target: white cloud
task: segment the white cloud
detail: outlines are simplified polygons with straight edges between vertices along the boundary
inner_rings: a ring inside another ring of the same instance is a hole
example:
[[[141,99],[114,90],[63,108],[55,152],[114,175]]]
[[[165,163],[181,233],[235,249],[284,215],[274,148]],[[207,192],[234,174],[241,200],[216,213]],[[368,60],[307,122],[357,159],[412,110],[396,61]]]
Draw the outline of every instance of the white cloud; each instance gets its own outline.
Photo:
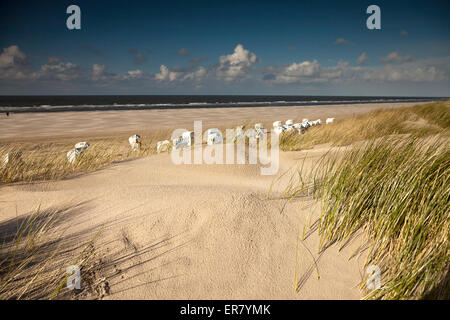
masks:
[[[161,65],[160,68],[160,73],[155,74],[155,79],[161,81],[167,81],[167,80],[171,82],[176,80],[182,73],[181,72],[177,72],[169,71],[168,67],[164,65]]]
[[[407,55],[403,56],[399,55],[398,52],[395,51],[390,53],[387,56],[380,59],[383,62],[391,63],[392,62],[400,63],[409,62],[413,60],[412,56],[411,55]]]
[[[244,48],[240,43],[235,48],[233,53],[228,55],[224,55],[220,57],[219,61],[219,65],[216,71],[216,74],[219,79],[222,79],[228,82],[233,81],[237,79],[241,79],[246,77],[246,73],[251,66],[259,60],[257,56]]]
[[[368,58],[367,54],[365,53],[367,52],[363,52],[357,59],[357,63],[360,64],[364,64],[364,62],[366,62]]]
[[[281,73],[275,76],[274,82],[279,83],[289,83],[305,81],[309,79],[313,79],[315,75],[319,75],[318,74],[320,67],[316,59],[311,62],[309,61],[305,61],[298,63],[294,63],[284,68]]]
[[[17,45],[13,45],[11,46],[3,49],[3,53],[1,54],[0,55],[0,68],[5,69],[3,68],[13,67],[17,64],[26,59],[26,56],[20,49]]]
[[[142,77],[143,73],[142,71],[138,69],[139,70],[131,70],[127,72],[126,78],[129,79],[134,78],[138,78]]]
[[[352,66],[347,62],[340,61],[336,66],[326,67],[320,65],[317,60],[294,63],[286,67],[281,68],[268,68],[264,77],[267,82],[275,84],[308,83],[338,83],[345,82],[354,83],[364,81],[389,82],[422,82],[420,83],[433,82],[448,81],[450,77],[450,57],[436,59],[426,59],[395,65],[389,65],[372,67]]]
[[[57,59],[49,59],[49,63],[42,65],[40,71],[34,75],[38,78],[47,79],[54,79],[58,80],[65,81],[73,80],[80,77],[80,71],[77,65],[70,62],[62,62]]]
[[[0,78],[19,79],[25,78],[27,73],[31,72],[31,66],[25,53],[23,53],[17,45],[13,45],[3,49],[3,51],[0,55]]]
[[[277,71],[277,70],[272,69],[270,73],[265,75],[265,80],[274,83],[282,84],[295,83],[313,83],[336,82],[345,80],[353,77],[352,73],[359,70],[361,67],[352,67],[346,62],[340,61],[336,66],[330,67],[324,67],[319,64],[317,60],[305,61],[297,63],[294,63]]]
[[[92,74],[92,79],[95,81],[102,79],[102,77],[106,69],[106,66],[104,65],[94,64],[92,68],[93,69]]]
[[[389,65],[382,67],[375,67],[364,70],[363,75],[363,80],[371,80],[389,82],[435,82],[449,80],[450,72],[450,57],[438,59],[430,59],[418,60],[414,62],[405,63],[400,65]]]
[[[282,85],[291,84],[307,84],[312,86],[316,84],[333,84],[346,83],[351,85],[363,82],[386,83],[398,82],[403,83],[448,83],[450,76],[450,57],[430,59],[413,60],[410,55],[402,56],[394,51],[382,59],[386,62],[398,62],[379,66],[368,67],[363,64],[369,59],[364,51],[356,60],[355,65],[351,65],[347,62],[341,61],[334,65],[321,65],[316,59],[296,62],[286,65],[257,67],[253,65],[260,60],[256,55],[239,44],[234,49],[233,53],[220,56],[218,63],[205,66],[199,66],[192,63],[185,67],[169,67],[165,65],[160,65],[160,72],[155,74],[146,73],[140,69],[127,71],[123,73],[110,73],[104,64],[94,64],[89,68],[83,68],[71,62],[65,61],[52,57],[36,71],[32,70],[30,61],[25,53],[17,46],[11,46],[4,48],[0,55],[0,80],[3,87],[17,87],[17,81],[30,84],[44,80],[45,86],[54,83],[72,83],[74,88],[78,84],[99,87],[119,87],[121,83],[136,81],[143,86],[154,85],[156,81],[166,85],[170,83],[181,83],[188,88],[207,88],[217,86],[221,86],[225,83],[250,78],[250,73],[255,80],[261,79],[266,84]]]
[[[188,73],[183,77],[183,80],[188,80],[201,81],[205,78],[207,74],[207,70],[206,68],[201,66],[201,67],[198,68],[197,71]]]

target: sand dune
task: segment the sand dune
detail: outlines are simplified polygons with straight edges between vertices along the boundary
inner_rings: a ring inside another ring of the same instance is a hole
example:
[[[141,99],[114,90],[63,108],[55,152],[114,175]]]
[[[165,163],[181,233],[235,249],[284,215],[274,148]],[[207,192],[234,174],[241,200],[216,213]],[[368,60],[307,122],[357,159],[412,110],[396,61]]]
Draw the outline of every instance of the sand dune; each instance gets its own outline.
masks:
[[[280,212],[283,202],[275,197],[266,200],[266,195],[273,177],[260,175],[256,165],[173,165],[167,153],[155,156],[121,163],[91,174],[64,181],[7,186],[0,190],[1,220],[8,219],[31,211],[41,204],[41,209],[78,205],[71,218],[65,223],[68,228],[66,235],[78,245],[91,238],[101,227],[105,228],[96,244],[98,268],[97,277],[106,279],[111,290],[103,298],[114,299],[357,299],[363,295],[356,287],[361,280],[361,265],[357,259],[348,260],[357,243],[352,244],[340,252],[333,246],[319,256],[317,230],[302,243],[297,243],[297,235],[312,214],[311,222],[315,222],[319,208],[309,198],[291,202]],[[311,165],[327,148],[319,148],[309,151],[281,153],[281,173],[295,166],[302,158],[307,157],[306,165]],[[318,264],[320,280],[316,276],[312,259],[306,248],[311,251]],[[302,287],[296,293],[294,282],[296,277]],[[282,181],[275,188],[274,195],[284,186]],[[84,298],[99,298],[93,294]]]
[[[360,243],[358,238],[341,251],[333,246],[318,254],[319,240],[314,225],[320,211],[319,205],[310,199],[304,198],[286,203],[277,196],[283,189],[290,175],[285,175],[275,187],[269,199],[266,195],[275,176],[261,176],[258,165],[174,165],[167,153],[118,163],[99,171],[62,181],[10,185],[0,189],[0,222],[30,213],[37,208],[64,208],[69,210],[70,216],[60,228],[67,228],[65,236],[72,249],[65,254],[74,254],[100,230],[104,230],[96,243],[95,274],[84,275],[85,285],[90,286],[97,280],[108,284],[109,294],[87,293],[75,297],[82,298],[130,299],[359,299],[364,294],[357,288],[364,275],[362,267],[363,257],[348,259]],[[204,127],[220,124],[225,125],[253,119],[271,124],[275,120],[336,117],[341,118],[383,107],[387,108],[411,105],[402,103],[276,108],[247,108],[216,110],[117,111],[45,114],[18,114],[6,119],[1,119],[0,136],[5,140],[24,140],[30,143],[37,140],[67,136],[74,140],[80,136],[95,137],[98,131],[105,136],[113,134],[122,136],[121,132],[182,126],[191,127],[194,120],[204,120]],[[317,146],[312,150],[285,153],[281,151],[279,175],[300,165],[305,157],[304,170],[308,170],[329,147]],[[305,225],[312,227],[303,243],[297,240]],[[318,264],[319,280],[314,266]]]

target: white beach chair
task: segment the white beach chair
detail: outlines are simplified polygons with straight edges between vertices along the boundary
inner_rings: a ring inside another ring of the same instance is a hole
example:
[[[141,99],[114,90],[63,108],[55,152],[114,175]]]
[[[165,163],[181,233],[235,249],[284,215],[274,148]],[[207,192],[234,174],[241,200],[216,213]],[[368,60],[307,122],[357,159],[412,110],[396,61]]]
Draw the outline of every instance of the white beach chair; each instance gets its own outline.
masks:
[[[169,151],[170,147],[170,141],[166,140],[162,141],[158,141],[157,144],[157,153],[165,152]]]
[[[275,128],[274,129],[274,133],[278,134],[278,135],[285,131],[286,131],[287,128],[284,126],[280,126]]]
[[[288,126],[292,126],[294,124],[294,120],[290,119],[288,120],[286,120],[285,125]]]
[[[274,123],[273,121],[273,126],[274,128],[281,127],[282,126],[282,122],[280,121],[275,121]]]
[[[223,142],[223,138],[219,130],[220,129],[214,128],[210,129],[208,129],[207,134],[207,143],[208,145],[219,144]]]
[[[141,147],[141,139],[140,135],[136,134],[128,138],[132,151],[139,151]]]
[[[244,138],[245,134],[243,128],[244,130],[244,126],[242,125],[238,126],[237,126],[234,132],[233,139],[233,143],[239,140],[240,139]]]
[[[91,145],[87,142],[80,142],[75,145],[75,149],[70,150],[67,154],[68,161],[72,164],[75,162],[77,157],[81,154],[85,152],[90,146]]]
[[[265,131],[264,126],[262,123],[259,123],[255,124],[255,138],[258,139],[262,139],[266,134],[266,129]]]
[[[194,132],[192,131],[184,131],[181,136],[176,139],[173,139],[173,147],[176,149],[182,149],[188,147],[189,147],[193,144],[194,138]]]
[[[194,141],[194,132],[192,131],[185,131],[184,133],[183,131],[182,137],[186,142],[186,146],[190,146],[193,145]]]

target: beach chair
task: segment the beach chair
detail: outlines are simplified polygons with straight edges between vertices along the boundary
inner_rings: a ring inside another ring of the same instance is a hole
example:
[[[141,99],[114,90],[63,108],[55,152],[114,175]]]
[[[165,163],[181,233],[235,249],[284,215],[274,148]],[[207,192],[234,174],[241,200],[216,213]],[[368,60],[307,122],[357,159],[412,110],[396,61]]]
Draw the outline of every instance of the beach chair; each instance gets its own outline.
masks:
[[[170,147],[170,142],[167,140],[163,140],[165,141],[158,141],[157,144],[157,153],[165,152],[169,151]]]
[[[264,124],[260,123],[256,123],[258,124],[255,124],[255,137],[256,139],[260,139],[264,137],[266,134],[266,130],[264,128]]]
[[[214,128],[210,129],[208,129],[207,134],[207,143],[208,145],[219,144],[223,142],[223,138],[219,130],[220,129]]]
[[[290,119],[288,120],[286,120],[285,125],[288,126],[292,126],[294,124],[294,120]]]
[[[280,121],[275,121],[274,123],[273,121],[273,126],[274,128],[281,127],[282,126],[282,122]]]
[[[194,132],[192,131],[184,131],[181,136],[176,139],[173,139],[173,147],[178,150],[181,149],[188,147],[189,147],[193,144],[194,140]]]
[[[244,125],[239,125],[241,126],[237,126],[234,132],[233,139],[233,143],[234,143],[240,139],[244,138],[245,134],[244,133]]]
[[[91,145],[87,142],[80,142],[75,145],[75,149],[70,150],[67,154],[68,161],[72,164],[75,163],[77,157],[86,151],[90,146]]]
[[[141,139],[140,135],[136,134],[128,138],[132,151],[139,151],[141,147]]]
[[[279,135],[283,132],[287,130],[287,127],[285,126],[278,126],[280,127],[276,127],[275,126],[274,131],[277,135]]]

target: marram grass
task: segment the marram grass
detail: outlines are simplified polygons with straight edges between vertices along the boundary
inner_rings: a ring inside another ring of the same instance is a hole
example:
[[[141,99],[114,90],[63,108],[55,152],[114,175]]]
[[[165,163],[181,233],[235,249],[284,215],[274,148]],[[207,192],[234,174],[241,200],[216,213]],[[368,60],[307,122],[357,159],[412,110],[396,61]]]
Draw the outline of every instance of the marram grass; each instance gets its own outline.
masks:
[[[321,248],[335,242],[343,244],[353,236],[358,230],[363,229],[367,237],[368,252],[365,266],[378,265],[382,271],[382,283],[381,288],[368,292],[366,299],[412,299],[431,298],[450,299],[450,289],[449,285],[450,251],[449,240],[450,222],[450,153],[448,138],[437,136],[432,138],[396,138],[388,137],[364,143],[340,153],[331,153],[325,156],[314,174],[315,195],[322,203],[319,231],[321,236]]]
[[[389,135],[410,135],[418,137],[428,136],[438,134],[449,136],[450,131],[450,101],[443,101],[408,107],[375,110],[365,114],[358,115],[337,121],[331,124],[324,124],[307,129],[306,134],[297,134],[293,131],[283,133],[280,138],[280,148],[284,151],[291,151],[307,149],[319,144],[329,144],[333,146],[342,146],[351,144],[355,142],[378,138]]]
[[[77,246],[69,243],[59,225],[70,213],[70,207],[61,209],[49,209],[43,211],[39,208],[28,216],[12,219],[0,224],[0,300],[10,300],[49,299],[58,298],[67,293],[66,282],[69,276],[66,272],[66,266],[75,265],[84,268],[90,264],[95,253],[94,242],[102,230],[96,234],[85,244],[78,244],[78,250],[73,248]],[[76,257],[72,255],[76,252]]]

